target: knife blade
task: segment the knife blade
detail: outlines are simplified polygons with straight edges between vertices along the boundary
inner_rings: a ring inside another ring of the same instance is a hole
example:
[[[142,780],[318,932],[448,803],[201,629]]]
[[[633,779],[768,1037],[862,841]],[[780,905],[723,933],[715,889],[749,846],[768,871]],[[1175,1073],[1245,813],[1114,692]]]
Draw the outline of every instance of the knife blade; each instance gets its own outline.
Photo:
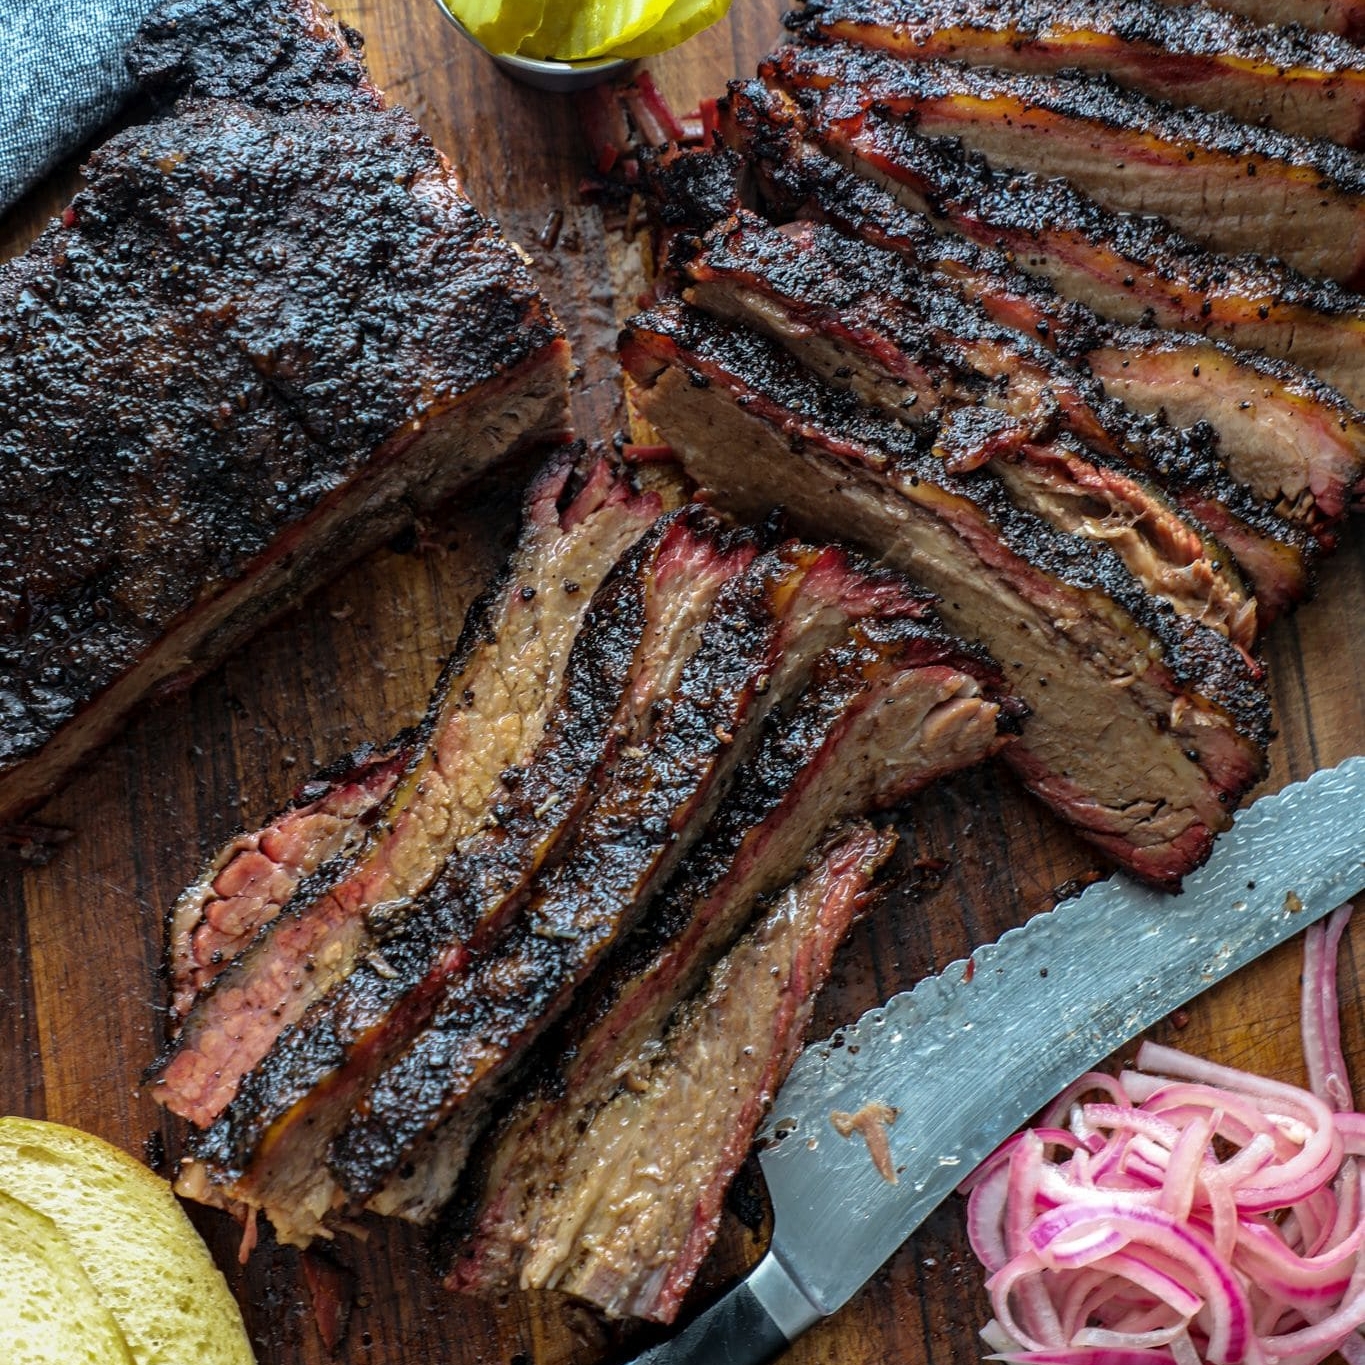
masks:
[[[1207,861],[1176,896],[1144,887],[1119,873],[1008,933],[801,1053],[758,1136],[761,1165],[773,1205],[774,1231],[770,1249],[748,1277],[675,1337],[638,1356],[634,1365],[757,1365],[775,1358],[802,1332],[846,1303],[977,1164],[1070,1082],[1171,1011],[1365,889],[1365,755],[1313,774],[1240,812]],[[882,1175],[859,1136],[841,1137],[830,1118],[871,1104],[896,1112],[886,1130],[896,1181]]]

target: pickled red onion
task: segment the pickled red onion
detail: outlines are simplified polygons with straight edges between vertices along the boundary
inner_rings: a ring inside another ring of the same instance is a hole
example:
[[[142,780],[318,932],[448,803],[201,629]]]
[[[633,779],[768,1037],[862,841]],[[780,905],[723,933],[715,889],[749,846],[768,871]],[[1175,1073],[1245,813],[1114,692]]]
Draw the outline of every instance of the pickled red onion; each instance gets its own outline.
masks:
[[[1308,1091],[1144,1042],[1135,1069],[1113,1077],[1092,1072],[1068,1088],[1033,1128],[1012,1136],[968,1178],[968,1236],[985,1269],[994,1318],[982,1333],[994,1360],[1047,1365],[1316,1365],[1338,1351],[1352,1365],[1365,1363],[1365,1115],[1355,1112],[1340,1037],[1336,982],[1339,943],[1350,914],[1349,905],[1306,932],[1302,1024]]]

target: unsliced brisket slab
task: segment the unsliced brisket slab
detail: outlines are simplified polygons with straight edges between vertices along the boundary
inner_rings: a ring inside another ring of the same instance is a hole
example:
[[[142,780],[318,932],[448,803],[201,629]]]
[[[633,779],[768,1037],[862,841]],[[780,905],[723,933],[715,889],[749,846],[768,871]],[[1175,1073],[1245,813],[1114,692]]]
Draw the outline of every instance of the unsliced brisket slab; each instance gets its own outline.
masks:
[[[184,1171],[186,1189],[212,1183],[219,1196],[267,1210],[280,1238],[303,1243],[320,1231],[331,1202],[324,1161],[327,1143],[379,1070],[413,1038],[454,985],[500,937],[540,869],[572,831],[600,785],[640,738],[656,708],[664,704],[696,648],[714,602],[757,553],[756,537],[746,530],[722,531],[712,514],[694,506],[663,517],[626,556],[587,614],[569,660],[561,694],[543,724],[545,733],[522,772],[504,770],[484,827],[460,841],[431,887],[401,916],[380,916],[385,898],[368,895],[368,948],[273,1044],[208,1131],[192,1139],[191,1150],[204,1172]]]
[[[1248,254],[1231,257],[1212,252],[1155,218],[1111,212],[1062,179],[993,168],[950,142],[918,136],[903,123],[872,112],[858,121],[826,117],[820,105],[806,101],[805,120],[810,135],[858,169],[881,177],[906,204],[981,245],[1006,249],[1020,268],[1047,279],[1062,293],[1119,322],[1144,323],[1206,335],[1292,362],[1336,388],[1358,406],[1365,406],[1361,358],[1365,351],[1365,300],[1331,282],[1311,279],[1281,263]]]
[[[541,878],[523,914],[502,941],[453,984],[426,1028],[368,1091],[330,1149],[329,1167],[341,1190],[379,1212],[424,1222],[445,1203],[494,1099],[535,1042],[641,912],[697,838],[759,739],[765,715],[800,695],[820,654],[865,616],[923,616],[928,600],[898,575],[871,568],[847,550],[790,543],[761,557],[726,589],[673,694],[638,748],[623,752],[563,860]]]
[[[513,247],[470,205],[447,163],[405,111],[388,108],[364,75],[355,41],[304,0],[268,0],[252,7],[201,0],[178,10],[214,26],[204,41],[238,48],[229,98],[187,99],[153,122],[121,132],[91,156],[86,187],[28,251],[0,274],[0,520],[0,819],[12,817],[50,793],[143,697],[192,679],[285,603],[517,446],[553,436],[564,428],[568,351],[559,326]]]
[[[1307,140],[1241,123],[1220,113],[1173,107],[1125,90],[1100,75],[1032,76],[938,62],[901,62],[884,54],[832,43],[818,48],[786,47],[760,64],[760,74],[794,90],[827,90],[829,116],[856,123],[866,111],[879,106],[909,120],[920,134],[930,138],[959,138],[999,168],[1024,166],[1067,178],[1110,210],[1162,217],[1177,229],[1223,253],[1254,252],[1279,257],[1305,273],[1355,285],[1365,281],[1365,157],[1328,142]]]
[[[635,935],[628,940],[543,1052],[547,1074],[514,1108],[494,1139],[481,1144],[481,1177],[464,1199],[467,1235],[457,1247],[447,1284],[481,1294],[507,1287],[555,1287],[581,1220],[589,1216],[592,1170],[609,1179],[604,1151],[582,1135],[618,1093],[639,1091],[661,1046],[671,1012],[699,987],[705,970],[740,934],[759,899],[790,880],[822,832],[848,817],[894,802],[949,771],[985,757],[1002,743],[998,678],[927,623],[864,623],[817,664],[810,688],[790,717],[770,717],[762,743],[699,844]],[[724,1104],[727,1082],[718,1085],[706,1109]],[[680,1236],[690,1225],[685,1216],[677,1221]]]
[[[1041,74],[1069,70],[1098,71],[1125,87],[1174,104],[1221,110],[1239,119],[1309,138],[1324,138],[1358,148],[1365,133],[1365,51],[1338,37],[1297,29],[1269,28],[1197,3],[1175,10],[1152,0],[911,0],[813,0],[788,18],[788,24],[810,42],[832,37],[916,60],[945,60]]]
[[[1044,349],[907,267],[901,258],[822,226],[796,224],[778,229],[743,213],[675,254],[688,285],[684,297],[707,311],[743,322],[780,342],[829,383],[853,389],[864,402],[912,424],[945,410],[961,413],[978,405],[1007,415],[995,456],[984,442],[966,452],[969,462],[987,458],[1016,501],[1066,531],[1098,539],[1112,548],[1147,589],[1182,612],[1211,625],[1249,651],[1257,638],[1257,606],[1220,544],[1177,509],[1153,477],[1152,437],[1098,387]],[[962,473],[960,451],[943,450],[948,467]]]
[[[1055,531],[1013,505],[988,470],[954,477],[922,446],[923,437],[859,405],[848,392],[828,389],[763,338],[724,327],[685,307],[663,305],[632,321],[623,337],[622,362],[638,385],[639,407],[698,480],[729,508],[750,517],[782,504],[802,523],[862,541],[938,593],[948,627],[995,652],[1014,691],[1034,712],[1007,757],[1036,793],[1120,863],[1151,881],[1172,884],[1202,860],[1235,803],[1263,772],[1269,715],[1260,677],[1227,639],[1155,602],[1108,551]]]
[[[1271,615],[1305,596],[1309,583],[1311,551],[1302,530],[1329,544],[1343,518],[1357,473],[1365,461],[1365,418],[1333,390],[1287,362],[1232,349],[1209,336],[1105,323],[1089,307],[1060,296],[1047,281],[1016,268],[1024,256],[935,231],[921,211],[941,202],[919,183],[914,156],[903,181],[887,178],[890,185],[913,203],[907,208],[885,186],[845,169],[806,138],[815,132],[783,93],[753,81],[733,84],[721,107],[722,131],[753,168],[774,213],[819,218],[854,236],[896,252],[985,309],[994,320],[1049,345],[1078,367],[1118,375],[1124,399],[1153,415],[1169,409],[1181,423],[1208,423],[1218,434],[1219,451],[1171,467],[1163,478],[1181,479],[1179,500],[1229,544]],[[932,151],[931,144],[896,130],[899,143]],[[1250,485],[1252,495],[1230,482],[1229,475]],[[988,241],[985,230],[970,234]]]
[[[241,1078],[268,1053],[276,1038],[351,970],[385,930],[400,921],[463,839],[497,836],[485,828],[489,809],[502,799],[512,814],[529,794],[527,786],[504,796],[508,776],[547,743],[543,726],[562,688],[584,702],[572,725],[550,738],[577,747],[568,757],[590,767],[607,741],[623,689],[647,656],[656,561],[674,552],[690,530],[674,513],[657,521],[658,497],[637,494],[606,466],[598,465],[580,494],[563,509],[556,504],[565,471],[541,481],[533,502],[526,551],[503,586],[504,610],[473,614],[469,633],[437,687],[422,743],[353,854],[305,882],[201,994],[154,1076],[153,1098],[203,1128],[233,1096]],[[600,638],[615,648],[596,651],[573,648],[584,617],[599,622]],[[544,857],[563,826],[562,820],[544,820],[530,857]],[[643,533],[630,555],[590,598],[589,590]],[[714,521],[699,529],[706,540],[715,533]]]
[[[640,1059],[632,1078],[591,1121],[563,1170],[553,1206],[561,1221],[537,1230],[522,1283],[554,1288],[585,1300],[610,1317],[632,1316],[670,1323],[715,1235],[726,1189],[748,1150],[753,1134],[796,1057],[818,993],[828,975],[834,951],[870,896],[872,879],[894,844],[893,836],[855,825],[812,868],[761,912],[757,923],[715,968],[703,987],[679,1012],[653,1054]]]

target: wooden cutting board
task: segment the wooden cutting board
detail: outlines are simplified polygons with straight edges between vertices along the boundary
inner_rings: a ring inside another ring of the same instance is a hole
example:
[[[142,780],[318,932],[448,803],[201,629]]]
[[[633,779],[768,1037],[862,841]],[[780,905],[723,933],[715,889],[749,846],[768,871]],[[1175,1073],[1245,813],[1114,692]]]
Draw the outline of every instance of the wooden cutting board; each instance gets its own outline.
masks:
[[[472,596],[507,549],[517,490],[508,479],[402,545],[375,554],[314,596],[185,694],[146,712],[39,817],[74,834],[47,866],[0,862],[0,1110],[81,1125],[137,1154],[176,1153],[179,1135],[137,1087],[160,1039],[162,918],[173,897],[226,835],[277,808],[310,770],[366,738],[381,739],[415,718]],[[571,102],[513,85],[449,28],[431,0],[338,0],[340,14],[364,32],[375,77],[394,99],[408,105],[456,163],[474,199],[524,245],[574,338],[583,372],[576,403],[582,435],[606,440],[625,420],[609,350],[619,309],[608,282],[621,249],[576,194],[585,159]],[[1054,902],[1059,887],[1096,869],[1095,858],[1020,794],[1006,774],[992,769],[938,787],[905,813],[895,889],[845,947],[815,1027],[822,1034]],[[460,1365],[551,1365],[602,1360],[628,1338],[558,1297],[515,1294],[496,1304],[446,1296],[427,1267],[419,1234],[376,1224],[365,1241],[344,1240],[334,1254],[355,1275],[356,1311],[338,1359],[375,1365],[434,1360]],[[1324,570],[1318,601],[1272,631],[1266,645],[1279,729],[1270,788],[1365,749],[1365,547],[1355,535]],[[805,1338],[791,1354],[792,1365],[961,1362],[977,1358],[976,1331],[987,1317],[978,1271],[965,1249],[960,1204],[951,1200],[842,1314]],[[1297,1030],[1299,947],[1292,943],[1208,994],[1158,1034],[1225,1062],[1301,1080]],[[263,1365],[316,1365],[328,1359],[312,1322],[297,1253],[265,1240],[245,1268],[236,1263],[237,1230],[225,1217],[197,1209],[194,1215],[240,1298]],[[731,20],[651,66],[676,110],[686,110],[753,65],[780,35],[779,11],[766,0],[738,0]],[[77,187],[73,161],[0,221],[0,258],[20,250]],[[698,1289],[703,1296],[758,1257],[763,1243],[731,1214]],[[1355,968],[1365,928],[1345,948],[1343,998],[1348,1052],[1365,1085],[1365,1016]]]

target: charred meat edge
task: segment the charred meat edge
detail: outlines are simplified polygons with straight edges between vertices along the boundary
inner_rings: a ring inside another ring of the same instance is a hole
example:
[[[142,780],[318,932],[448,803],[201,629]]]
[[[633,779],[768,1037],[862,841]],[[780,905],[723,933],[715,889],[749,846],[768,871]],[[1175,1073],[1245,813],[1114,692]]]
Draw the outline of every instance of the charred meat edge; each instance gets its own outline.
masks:
[[[1038,795],[1117,861],[1149,881],[1171,886],[1201,861],[1237,801],[1264,770],[1269,714],[1263,686],[1227,639],[1174,613],[1138,588],[1113,554],[1059,533],[1012,505],[986,470],[955,478],[917,447],[911,432],[864,408],[844,391],[829,390],[761,338],[728,330],[685,308],[660,307],[629,325],[621,351],[642,411],[712,496],[741,515],[761,515],[780,504],[801,522],[869,544],[940,596],[947,626],[996,650],[1012,689],[1034,712],[1009,759]]]
[[[296,1189],[321,1171],[327,1140],[349,1116],[350,1102],[421,1028],[442,997],[499,937],[547,856],[546,833],[566,840],[606,774],[640,741],[654,708],[664,703],[699,642],[713,603],[758,553],[755,535],[747,530],[722,531],[706,511],[693,506],[661,521],[648,554],[629,554],[649,564],[655,584],[647,610],[653,624],[642,639],[628,617],[590,613],[574,649],[564,686],[535,757],[511,784],[516,799],[493,809],[494,829],[466,840],[409,915],[375,934],[374,947],[287,1031],[243,1081],[237,1095],[206,1133],[192,1140],[192,1150],[223,1197],[266,1209],[281,1231],[298,1228]]]
[[[428,757],[459,738],[464,703],[450,691],[457,680],[462,692],[479,684],[479,663],[489,669],[497,663],[490,646],[504,633],[520,639],[531,624],[552,611],[563,620],[556,632],[572,635],[598,584],[622,548],[641,531],[657,500],[632,501],[629,488],[605,461],[589,461],[570,447],[552,457],[526,492],[519,547],[497,581],[468,611],[458,646],[445,666],[419,725],[395,738],[376,755],[364,751],[309,780],[293,803],[258,829],[232,838],[171,909],[167,934],[173,1032],[199,992],[290,901],[299,884],[332,859],[356,852],[369,826],[382,815],[393,787],[425,751]]]
[[[1357,42],[1365,41],[1365,3],[1359,0],[1300,0],[1217,0],[1216,8],[1244,16],[1259,24],[1270,26],[1302,25],[1309,29],[1342,35]],[[1164,0],[1164,3],[1184,5],[1186,0]]]
[[[618,951],[566,1023],[542,1051],[547,1074],[516,1104],[495,1139],[482,1142],[478,1176],[463,1193],[460,1221],[469,1231],[455,1250],[449,1287],[484,1293],[507,1287],[551,1287],[548,1277],[526,1269],[533,1239],[541,1247],[564,1244],[556,1229],[574,1207],[564,1173],[574,1161],[581,1130],[622,1087],[634,1088],[636,1072],[656,1050],[669,1014],[699,987],[703,972],[743,929],[757,900],[789,881],[821,832],[839,821],[898,801],[946,773],[986,757],[1006,740],[1001,728],[1016,722],[995,698],[1000,677],[931,628],[905,621],[889,629],[872,620],[855,627],[852,640],[828,652],[815,669],[811,687],[789,719],[770,717],[760,748],[744,769],[704,838],[633,936]]]
[[[960,138],[998,167],[1024,166],[1067,178],[1110,210],[1157,216],[1221,252],[1265,251],[1301,270],[1354,286],[1365,282],[1365,158],[1331,143],[1309,141],[1237,122],[1226,115],[1156,103],[1097,75],[1033,76],[959,67],[949,63],[902,63],[884,55],[838,44],[811,49],[788,48],[761,63],[760,74],[792,90],[825,91],[827,116],[855,124],[874,106],[907,118],[923,136]]]
[[[930,143],[881,124],[878,144],[891,148],[873,164],[854,157],[855,174],[803,138],[819,126],[803,127],[789,98],[756,82],[734,84],[721,108],[724,134],[754,165],[765,193],[778,211],[816,217],[930,270],[1001,323],[1043,341],[1075,365],[1113,370],[1116,351],[1124,353],[1124,374],[1154,376],[1131,386],[1124,396],[1135,404],[1146,394],[1159,412],[1161,387],[1180,366],[1187,377],[1168,397],[1177,413],[1213,425],[1230,473],[1256,496],[1237,490],[1213,456],[1180,462],[1163,475],[1167,480],[1189,466],[1180,494],[1192,511],[1209,507],[1222,522],[1230,512],[1245,527],[1246,547],[1266,569],[1256,580],[1258,595],[1276,611],[1301,598],[1310,582],[1312,553],[1297,524],[1329,546],[1341,522],[1358,469],[1365,467],[1365,418],[1333,390],[1288,362],[1230,349],[1210,335],[1107,324],[1085,305],[1058,295],[1049,281],[1016,268],[1030,258],[990,246],[1001,219],[986,213],[980,230],[950,215],[949,223],[975,240],[937,233],[924,213],[941,209],[942,158]],[[1287,441],[1269,440],[1259,420],[1263,418]],[[1265,578],[1279,562],[1285,565],[1280,582]],[[1040,205],[1036,221],[1050,221]]]
[[[677,253],[689,286],[684,296],[707,311],[749,325],[777,340],[829,383],[853,389],[864,402],[910,423],[941,410],[982,405],[1010,416],[1015,436],[990,463],[1016,500],[1060,528],[1108,543],[1148,590],[1252,651],[1257,637],[1256,605],[1221,546],[1174,505],[1143,470],[1145,442],[1119,408],[1049,353],[905,268],[898,258],[825,228],[799,224],[779,231],[747,215],[709,233],[698,250]],[[967,451],[972,461],[989,454],[990,444],[979,441]],[[944,450],[950,469],[959,453]]]
[[[274,111],[306,107],[329,112],[385,107],[387,97],[374,83],[363,59],[363,37],[314,0],[169,0],[153,10],[127,51],[127,64],[143,93],[165,108],[182,99],[245,101]]]
[[[639,1061],[636,1077],[596,1115],[565,1175],[569,1223],[545,1243],[537,1241],[523,1279],[586,1300],[610,1318],[629,1316],[671,1323],[718,1227],[726,1189],[747,1153],[754,1133],[796,1058],[819,992],[827,978],[836,948],[870,899],[872,878],[893,850],[894,836],[856,825],[809,872],[762,910],[757,924],[717,965],[702,990],[677,1013],[654,1056]]]
[[[561,779],[572,797],[575,778],[629,737],[612,722],[629,704],[627,681],[668,658],[652,645],[669,640],[678,620],[656,612],[664,577],[686,570],[689,547],[701,554],[720,528],[701,508],[680,509],[650,524],[659,503],[649,496],[626,503],[621,514],[603,519],[586,544],[605,534],[611,544],[590,552],[601,563],[640,535],[592,598],[582,619],[593,627],[575,636],[579,611],[566,618],[555,598],[529,600],[520,636],[505,632],[485,638],[440,692],[449,714],[439,727],[441,742],[421,752],[350,862],[311,879],[202,995],[160,1067],[154,1095],[202,1128],[229,1102],[241,1078],[264,1057],[277,1038],[402,920],[456,849],[487,862],[491,851],[510,880],[497,899],[514,896],[578,814],[573,802],[560,800],[553,784]],[[521,770],[534,754],[546,765],[556,750],[558,767]],[[544,730],[552,706],[568,718]],[[527,688],[524,698],[507,691],[509,681]]]
[[[818,656],[864,615],[923,614],[926,598],[896,574],[872,569],[847,550],[792,544],[763,557],[728,592],[646,746],[623,761],[584,822],[569,856],[542,880],[524,916],[505,942],[442,1004],[431,1025],[373,1087],[332,1146],[328,1164],[342,1189],[375,1210],[424,1222],[444,1204],[501,1085],[620,935],[628,929],[702,831],[736,771],[756,745],[765,715],[803,691]]]
[[[1358,149],[1365,134],[1365,51],[1339,37],[1292,28],[1263,27],[1203,5],[1188,5],[1176,12],[1155,0],[919,0],[813,0],[787,18],[788,27],[807,41],[841,40],[916,60],[946,60],[1039,74],[1071,70],[1099,71],[1123,86],[1162,101],[1224,111],[1235,118],[1310,139],[1323,138]]]

